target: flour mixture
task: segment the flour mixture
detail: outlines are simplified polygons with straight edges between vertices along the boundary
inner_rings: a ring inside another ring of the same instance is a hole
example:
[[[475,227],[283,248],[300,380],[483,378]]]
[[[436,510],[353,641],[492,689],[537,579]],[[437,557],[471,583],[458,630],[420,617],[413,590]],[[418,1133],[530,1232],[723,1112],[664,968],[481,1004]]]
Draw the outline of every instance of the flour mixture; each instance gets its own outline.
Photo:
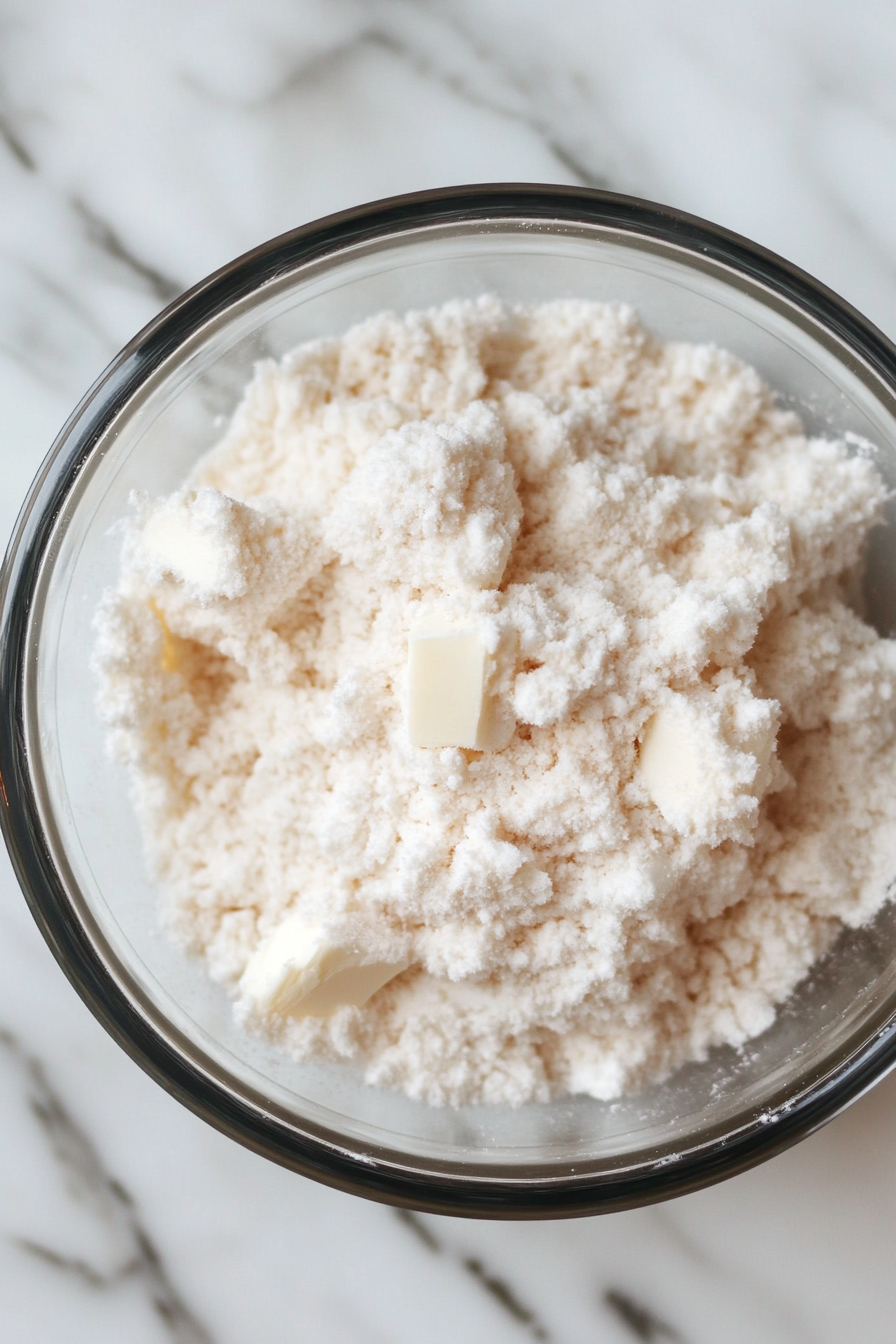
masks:
[[[118,585],[97,616],[99,702],[116,756],[126,761],[169,932],[230,990],[245,1029],[267,1031],[296,1060],[352,1060],[369,1080],[434,1104],[521,1103],[577,1092],[609,1099],[758,1034],[843,925],[860,926],[880,907],[896,869],[896,646],[865,625],[850,604],[868,530],[879,518],[886,491],[868,451],[809,437],[749,368],[717,347],[657,343],[627,307],[568,301],[514,308],[489,297],[402,316],[387,313],[258,368],[223,438],[169,500],[136,499]]]

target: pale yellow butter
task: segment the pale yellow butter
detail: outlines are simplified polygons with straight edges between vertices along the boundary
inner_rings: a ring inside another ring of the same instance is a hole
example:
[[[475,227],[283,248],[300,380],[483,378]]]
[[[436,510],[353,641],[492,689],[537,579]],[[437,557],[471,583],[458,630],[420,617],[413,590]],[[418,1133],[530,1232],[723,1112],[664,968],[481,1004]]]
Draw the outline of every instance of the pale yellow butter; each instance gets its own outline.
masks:
[[[724,818],[755,813],[755,801],[762,797],[773,776],[772,761],[778,725],[777,702],[755,699],[741,686],[722,703],[714,704],[718,693],[692,699],[677,693],[659,707],[647,724],[639,751],[639,773],[647,794],[666,820],[680,834],[707,833]]]
[[[680,715],[665,707],[658,710],[649,721],[640,751],[640,774],[650,799],[667,820],[676,819],[685,830],[694,821],[706,780],[689,726]]]
[[[412,626],[409,639],[408,681],[409,685],[408,730],[411,744],[420,747],[437,748],[450,747],[481,749],[485,692],[486,648],[477,629],[431,615]]]
[[[162,508],[148,520],[144,527],[142,536],[143,544],[154,558],[179,579],[202,589],[212,589],[218,581],[222,563],[220,548],[213,537],[198,530],[186,505],[179,504]]]
[[[361,1007],[381,988],[409,965],[407,960],[383,961],[344,943],[321,926],[307,924],[296,915],[287,919],[250,959],[242,978],[240,988],[259,1013],[296,1017],[328,1017],[341,1006]]]

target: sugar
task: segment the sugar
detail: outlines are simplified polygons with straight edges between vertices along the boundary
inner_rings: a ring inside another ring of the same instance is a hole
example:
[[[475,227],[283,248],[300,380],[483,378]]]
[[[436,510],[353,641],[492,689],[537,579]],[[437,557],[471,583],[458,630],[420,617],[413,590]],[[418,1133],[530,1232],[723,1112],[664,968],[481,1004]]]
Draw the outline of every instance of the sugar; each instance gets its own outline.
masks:
[[[869,456],[808,436],[749,368],[718,348],[654,341],[627,306],[568,301],[513,308],[488,298],[400,316],[387,313],[258,368],[224,436],[171,501],[137,501],[116,590],[107,594],[96,622],[99,702],[114,748],[127,763],[168,930],[229,989],[247,1029],[266,1031],[296,1060],[350,1060],[369,1081],[435,1104],[519,1103],[577,1092],[608,1098],[639,1087],[722,1044],[738,1045],[760,1032],[842,926],[863,924],[880,907],[896,868],[896,651],[851,610],[846,595],[886,492]],[[289,922],[326,930],[332,946],[362,950],[369,964],[404,967],[363,1004],[346,1003],[325,1017],[265,1009],[246,970]],[[476,631],[482,650],[481,747],[409,740],[409,638],[428,622]],[[193,571],[152,541],[151,518],[187,509],[191,530],[217,548],[208,572]]]

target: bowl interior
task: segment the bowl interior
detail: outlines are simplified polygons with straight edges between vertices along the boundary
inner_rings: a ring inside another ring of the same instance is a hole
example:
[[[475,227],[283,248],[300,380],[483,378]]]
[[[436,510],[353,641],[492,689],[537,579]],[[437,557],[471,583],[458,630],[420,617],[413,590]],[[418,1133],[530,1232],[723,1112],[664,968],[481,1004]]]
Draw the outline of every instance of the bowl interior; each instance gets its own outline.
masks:
[[[761,286],[677,246],[601,228],[516,221],[427,227],[349,248],[272,281],[196,331],[120,412],[71,490],[43,567],[29,635],[28,744],[44,823],[71,900],[114,976],[158,1031],[205,1073],[299,1131],[324,1130],[355,1154],[388,1150],[414,1166],[448,1170],[565,1173],[583,1164],[612,1169],[669,1158],[786,1108],[877,1032],[896,1005],[896,912],[888,906],[869,929],[847,933],[782,1010],[774,1026],[742,1052],[723,1049],[658,1086],[612,1104],[581,1098],[522,1108],[436,1109],[369,1087],[348,1067],[299,1066],[233,1025],[226,994],[157,930],[155,887],[145,868],[124,771],[108,761],[93,704],[91,618],[104,588],[116,580],[119,546],[115,523],[127,513],[129,491],[170,492],[219,435],[258,359],[280,355],[309,338],[335,334],[384,307],[400,311],[492,291],[510,302],[572,297],[631,302],[649,328],[663,338],[718,343],[752,363],[813,432],[870,439],[889,484],[896,484],[896,419],[885,388],[819,324]],[[896,629],[896,513],[872,537],[866,591],[869,616],[883,634]]]

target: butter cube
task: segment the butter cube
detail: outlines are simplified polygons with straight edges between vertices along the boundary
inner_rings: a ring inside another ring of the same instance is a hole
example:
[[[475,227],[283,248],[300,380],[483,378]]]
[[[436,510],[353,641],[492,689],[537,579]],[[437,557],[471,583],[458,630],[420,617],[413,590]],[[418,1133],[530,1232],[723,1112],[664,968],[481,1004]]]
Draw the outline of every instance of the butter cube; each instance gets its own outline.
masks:
[[[724,834],[718,827],[732,824],[737,817],[754,818],[758,815],[751,800],[760,799],[773,778],[772,756],[778,725],[777,702],[755,699],[746,688],[731,684],[696,697],[675,694],[654,713],[645,730],[639,756],[640,778],[651,800],[672,827],[683,834]]]
[[[195,492],[183,491],[168,498],[145,522],[141,536],[144,552],[154,565],[207,597],[235,597],[245,592],[244,543],[253,519],[252,511],[245,506],[213,489],[206,487]]]
[[[639,767],[642,780],[650,798],[666,820],[677,822],[684,831],[694,824],[699,813],[706,781],[692,732],[685,718],[668,707],[662,707],[653,715],[646,729],[640,751]]]
[[[250,959],[240,983],[241,989],[261,1015],[275,1014],[293,1017],[328,1017],[340,1007],[347,1005],[361,1007],[381,988],[410,964],[408,960],[386,962],[342,942],[321,926],[307,924],[296,915],[286,920]]]
[[[442,617],[428,617],[416,623],[410,631],[408,677],[409,685],[408,730],[411,744],[420,747],[436,748],[451,747],[479,749],[483,746],[483,717],[486,659],[486,650],[480,634],[472,627],[454,623]]]
[[[221,564],[220,548],[213,537],[196,529],[187,506],[183,506],[163,508],[151,517],[143,527],[142,540],[147,550],[161,565],[181,580],[202,589],[213,589],[218,581]]]

